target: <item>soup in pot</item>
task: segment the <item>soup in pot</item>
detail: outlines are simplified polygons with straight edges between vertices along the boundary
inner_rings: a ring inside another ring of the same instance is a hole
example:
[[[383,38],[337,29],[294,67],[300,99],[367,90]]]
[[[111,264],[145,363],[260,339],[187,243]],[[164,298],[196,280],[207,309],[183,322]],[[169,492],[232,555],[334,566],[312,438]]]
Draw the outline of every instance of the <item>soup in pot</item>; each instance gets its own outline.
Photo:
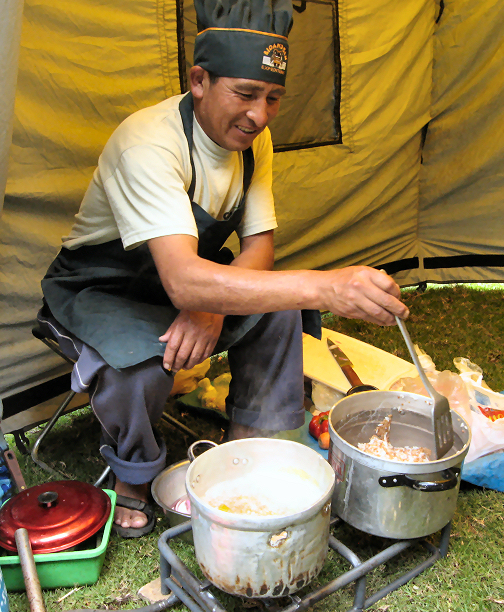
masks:
[[[246,476],[218,483],[209,488],[204,497],[204,501],[216,509],[237,514],[255,516],[280,516],[294,514],[312,506],[322,494],[315,480],[302,470],[295,469],[274,472],[262,470]]]

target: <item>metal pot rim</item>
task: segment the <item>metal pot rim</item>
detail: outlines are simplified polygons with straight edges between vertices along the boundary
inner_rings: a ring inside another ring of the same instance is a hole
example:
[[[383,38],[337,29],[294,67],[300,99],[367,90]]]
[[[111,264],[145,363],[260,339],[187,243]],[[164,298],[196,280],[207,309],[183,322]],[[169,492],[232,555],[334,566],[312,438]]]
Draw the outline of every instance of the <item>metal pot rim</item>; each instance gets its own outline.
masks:
[[[190,515],[185,514],[178,512],[165,504],[158,494],[160,484],[166,477],[166,475],[186,465],[189,467],[190,461],[187,459],[172,464],[164,469],[156,476],[152,482],[151,487],[151,494],[155,502],[162,508],[167,511],[172,512],[181,516],[187,517],[189,519]]]
[[[191,504],[191,508],[195,507],[210,520],[228,528],[241,531],[273,531],[288,526],[292,526],[305,521],[307,517],[319,512],[331,498],[335,482],[334,472],[328,462],[316,451],[302,444],[289,440],[266,438],[248,438],[225,443],[210,449],[195,459],[190,465],[186,475],[186,488]],[[252,444],[253,442],[257,444],[274,444],[295,445],[302,448],[302,452],[314,453],[323,466],[327,466],[328,474],[332,474],[331,482],[311,506],[299,512],[277,516],[266,516],[254,517],[220,510],[210,505],[191,489],[190,485],[191,477],[198,464],[203,461],[206,453],[214,453],[226,446]]]
[[[358,394],[339,399],[334,405],[329,414],[329,428],[331,442],[348,457],[368,467],[392,474],[396,473],[415,474],[429,474],[438,472],[450,467],[460,465],[468,452],[471,439],[471,430],[464,418],[455,411],[451,410],[452,418],[462,429],[466,429],[468,433],[468,439],[460,450],[449,456],[426,462],[405,462],[372,456],[351,444],[339,435],[334,423],[337,407],[344,403],[355,403],[358,399]],[[377,394],[389,397],[395,396],[399,399],[421,400],[424,404],[432,404],[432,399],[422,395],[412,393],[396,391],[381,391],[367,391],[362,395]]]
[[[220,510],[211,506],[190,492],[188,492],[191,503],[191,507],[195,506],[207,519],[229,529],[240,531],[252,531],[256,532],[261,531],[268,532],[283,529],[290,526],[294,526],[305,522],[308,517],[318,513],[331,498],[334,487],[334,482],[330,489],[313,504],[308,508],[296,513],[278,516],[268,516],[252,517]]]

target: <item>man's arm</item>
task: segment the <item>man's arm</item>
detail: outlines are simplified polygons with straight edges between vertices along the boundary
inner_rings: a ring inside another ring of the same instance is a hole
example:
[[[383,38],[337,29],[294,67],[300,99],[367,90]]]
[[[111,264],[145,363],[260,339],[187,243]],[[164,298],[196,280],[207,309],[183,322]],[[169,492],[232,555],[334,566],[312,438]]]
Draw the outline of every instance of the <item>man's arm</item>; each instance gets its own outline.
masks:
[[[400,290],[391,277],[372,268],[359,266],[327,271],[300,270],[292,271],[268,271],[241,268],[237,265],[223,266],[197,257],[197,238],[185,235],[173,235],[151,239],[148,244],[164,287],[175,306],[182,310],[201,311],[218,314],[236,314],[241,315],[285,310],[308,309],[328,310],[336,314],[349,318],[358,318],[382,325],[393,325],[395,315],[405,318],[409,311],[400,300]]]
[[[245,237],[240,239],[240,254],[233,260],[232,265],[242,268],[257,270],[272,270],[274,262],[274,249],[273,230]]]
[[[221,332],[224,315],[211,313],[186,310],[182,310],[167,331],[159,340],[167,343],[163,361],[164,367],[175,372],[183,368],[189,369],[200,363],[212,354]],[[271,269],[274,261],[273,231],[269,231],[240,239],[240,253],[231,264],[239,267],[253,269]]]

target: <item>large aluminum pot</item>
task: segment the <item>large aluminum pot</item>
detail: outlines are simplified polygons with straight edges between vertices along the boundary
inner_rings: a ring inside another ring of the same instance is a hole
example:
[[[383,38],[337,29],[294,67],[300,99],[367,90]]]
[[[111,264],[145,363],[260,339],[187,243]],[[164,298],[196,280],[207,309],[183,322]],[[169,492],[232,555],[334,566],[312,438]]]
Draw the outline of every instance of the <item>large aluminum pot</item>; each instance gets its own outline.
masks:
[[[460,482],[460,471],[470,443],[470,430],[465,421],[455,412],[451,410],[454,432],[453,448],[441,459],[422,463],[404,462],[374,457],[358,449],[357,444],[369,441],[379,423],[389,414],[393,414],[389,442],[394,446],[421,446],[435,450],[431,423],[432,399],[417,394],[388,391],[368,391],[340,399],[330,412],[330,438],[329,461],[336,473],[336,482],[333,497],[333,512],[353,526],[367,533],[388,538],[406,539],[426,536],[444,527],[453,518]]]
[[[196,557],[203,573],[218,588],[231,594],[257,598],[277,597],[295,592],[316,576],[322,568],[328,548],[331,495],[334,487],[334,472],[327,462],[314,450],[293,441],[259,438],[252,438],[228,442],[205,452],[195,459],[187,471],[186,486],[191,501],[192,527]],[[296,510],[280,515],[240,514],[215,507],[208,503],[207,493],[216,486],[231,487],[241,495],[252,496],[256,488],[254,478],[266,495],[277,495],[275,502]],[[311,495],[305,495],[308,487]]]

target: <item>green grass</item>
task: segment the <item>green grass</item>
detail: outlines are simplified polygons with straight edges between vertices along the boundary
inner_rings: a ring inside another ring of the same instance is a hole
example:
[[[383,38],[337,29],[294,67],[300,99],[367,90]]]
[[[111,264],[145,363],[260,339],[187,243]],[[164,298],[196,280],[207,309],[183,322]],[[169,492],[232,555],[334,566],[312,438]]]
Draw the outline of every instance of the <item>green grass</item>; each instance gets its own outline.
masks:
[[[468,486],[461,490],[454,519],[448,556],[409,583],[378,602],[372,609],[383,612],[502,612],[504,608],[504,497],[502,493]],[[411,312],[408,327],[412,339],[433,358],[439,370],[454,370],[453,357],[466,356],[483,368],[485,381],[495,390],[504,390],[504,373],[502,367],[504,340],[504,286],[458,285],[453,286],[429,286],[424,293],[411,288],[403,290],[403,297]],[[114,535],[109,544],[104,568],[97,584],[80,588],[58,602],[71,588],[44,591],[46,607],[51,612],[81,608],[136,609],[144,604],[136,595],[139,587],[158,576],[157,539],[168,525],[160,512],[156,531],[150,536],[135,540],[123,540]],[[98,454],[99,429],[90,411],[85,409],[63,420],[49,436],[42,449],[42,458],[69,477],[92,482],[105,467]],[[409,360],[406,348],[398,330],[325,315],[323,324]],[[370,594],[427,557],[423,548],[417,547],[375,570],[367,579]],[[335,535],[365,559],[382,548],[387,542],[344,526],[335,530]],[[170,402],[167,410],[203,437],[220,441],[222,431],[219,423],[198,417]],[[191,438],[163,423],[161,427],[169,449],[168,464],[183,459]],[[353,592],[350,585],[314,606],[315,612],[342,612],[352,608]],[[318,582],[333,579],[350,567],[336,553],[330,553]],[[25,457],[19,458],[28,486],[51,479]],[[223,596],[222,601],[229,611],[241,612],[251,609],[250,603],[235,597]],[[26,612],[29,608],[26,594],[9,594],[11,612]],[[176,550],[194,571],[198,571],[191,546],[177,543]],[[213,363],[211,376],[215,376],[227,367],[224,358]],[[183,605],[171,609],[186,610]]]
[[[403,290],[403,299],[410,309],[410,317],[407,322],[408,329],[413,342],[419,345],[434,361],[439,371],[448,370],[457,371],[453,364],[453,357],[467,357],[483,369],[485,381],[493,390],[504,390],[504,373],[502,366],[504,351],[504,318],[502,314],[504,306],[504,289],[482,290],[481,286],[448,286],[429,287],[425,293],[411,289]],[[380,327],[360,321],[344,319],[329,314],[323,316],[323,325],[378,347],[402,358],[412,361],[397,327]]]

